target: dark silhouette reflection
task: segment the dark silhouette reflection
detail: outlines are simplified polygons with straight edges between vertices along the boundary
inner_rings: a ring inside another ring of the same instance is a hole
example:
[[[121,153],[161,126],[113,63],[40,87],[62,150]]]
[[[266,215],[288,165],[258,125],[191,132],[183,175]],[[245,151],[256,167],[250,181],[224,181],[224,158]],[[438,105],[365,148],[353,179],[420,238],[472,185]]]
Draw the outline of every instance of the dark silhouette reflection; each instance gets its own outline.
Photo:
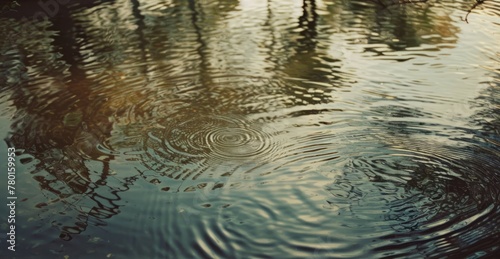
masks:
[[[318,44],[322,39],[318,39],[318,18],[316,0],[304,0],[302,3],[302,14],[298,19],[297,28],[293,28],[298,30],[298,39],[294,42],[290,42],[291,48],[286,50],[294,53],[288,59],[281,70],[288,76],[302,79],[293,83],[294,85],[284,88],[286,94],[290,95],[294,105],[301,105],[327,103],[332,101],[329,97],[329,93],[337,88],[344,87],[346,83],[343,77],[347,77],[341,72],[335,71],[334,69],[341,66],[340,60],[324,60],[329,56],[324,49],[318,49]],[[321,111],[309,111],[313,114]]]
[[[500,234],[499,221],[500,205],[498,201],[500,194],[498,187],[500,180],[497,169],[500,163],[498,150],[485,150],[480,146],[475,146],[467,150],[460,150],[452,148],[444,148],[433,153],[429,153],[429,161],[439,161],[439,165],[422,163],[416,168],[412,168],[412,179],[405,184],[405,191],[409,193],[419,192],[423,195],[420,199],[410,196],[405,199],[389,203],[390,209],[385,220],[398,222],[395,234],[383,236],[383,240],[388,240],[391,244],[376,248],[375,251],[384,252],[406,249],[403,247],[413,247],[418,250],[421,255],[448,256],[457,256],[472,255],[478,253],[490,253],[495,246],[496,240]],[[456,159],[446,161],[432,156],[452,156]],[[408,243],[404,240],[413,240]],[[437,152],[447,152],[442,154]]]
[[[140,171],[129,177],[121,177],[110,171],[110,162],[115,159],[113,148],[106,145],[115,124],[126,123],[128,128],[148,126],[157,122],[153,117],[158,108],[169,108],[153,104],[159,101],[158,97],[151,98],[155,90],[144,90],[135,86],[136,81],[130,82],[130,90],[124,87],[130,74],[137,73],[140,83],[147,85],[149,77],[167,81],[176,74],[164,74],[159,77],[149,69],[154,63],[148,64],[150,50],[156,39],[146,40],[144,16],[140,12],[140,2],[132,1],[133,23],[137,24],[136,35],[128,45],[133,46],[134,54],[127,58],[115,40],[123,43],[132,39],[116,39],[114,33],[121,33],[121,28],[96,31],[75,23],[70,10],[60,11],[57,16],[52,17],[50,25],[43,29],[56,31],[48,49],[31,49],[22,43],[16,46],[27,53],[18,60],[26,67],[33,67],[39,80],[19,80],[10,94],[17,111],[13,119],[12,134],[7,138],[9,143],[36,158],[27,162],[37,161],[32,174],[47,198],[46,202],[41,202],[36,206],[41,209],[46,207],[73,218],[74,222],[56,223],[61,232],[60,237],[65,240],[71,239],[72,235],[82,233],[90,223],[94,226],[106,225],[104,220],[119,213],[120,193],[126,191],[141,176],[150,182],[149,176]],[[212,111],[216,100],[211,97],[210,85],[215,85],[210,76],[203,33],[198,24],[198,14],[193,1],[186,6],[182,3],[174,6],[166,12],[191,12],[191,24],[181,17],[174,23],[182,24],[188,29],[193,28],[199,45],[194,48],[195,60],[201,60],[199,71],[200,83],[203,87],[189,93],[184,102],[166,114],[159,116],[158,120],[167,120],[161,116],[173,116],[177,111],[200,110]],[[90,56],[81,54],[90,47],[100,54],[100,66],[87,67]],[[115,68],[119,63],[129,58],[142,65],[132,67],[131,71],[123,72]],[[127,130],[128,137],[143,138],[144,131],[133,132]],[[46,60],[52,52],[61,53],[60,59]],[[160,168],[154,167],[160,175],[177,179],[177,175],[164,175]],[[179,80],[187,89],[193,85],[189,80]],[[166,105],[173,100],[166,96],[162,101]],[[147,169],[151,158],[146,156],[144,162]],[[166,91],[178,91],[179,87],[174,85]],[[115,146],[126,148],[137,143],[120,146],[121,140]],[[169,43],[171,39],[167,38],[156,42]],[[172,39],[181,40],[183,35],[175,35]],[[195,94],[198,101],[193,103],[191,94]],[[155,176],[151,183],[159,181]],[[107,37],[102,35],[106,33],[113,33]],[[52,68],[46,71],[44,65]],[[176,165],[171,170],[180,169]],[[102,72],[101,67],[109,69]],[[226,106],[222,109],[234,109]],[[76,38],[85,39],[79,42]],[[159,58],[160,63],[166,60]],[[179,100],[184,98],[181,93]],[[26,26],[33,30],[37,28]],[[159,56],[152,56],[153,60]]]
[[[15,40],[20,43],[15,47],[23,51],[23,56],[18,57],[18,61],[27,67],[31,67],[37,70],[37,80],[29,81],[23,76],[13,85],[11,98],[17,111],[13,119],[12,134],[6,138],[11,145],[21,149],[27,154],[31,154],[38,161],[31,173],[40,186],[48,201],[36,204],[39,209],[46,208],[74,218],[74,222],[58,223],[61,239],[70,240],[72,234],[78,234],[84,231],[90,222],[93,226],[105,225],[103,220],[119,213],[119,206],[115,203],[120,200],[119,193],[128,190],[136,177],[123,178],[122,183],[114,186],[107,186],[109,174],[109,162],[114,156],[100,153],[98,148],[108,136],[112,126],[108,119],[109,113],[96,113],[100,102],[91,101],[90,86],[98,83],[87,78],[81,66],[83,58],[80,51],[82,47],[76,38],[88,38],[80,26],[75,24],[68,9],[61,7],[56,15],[51,18],[51,26],[43,29],[56,31],[52,45],[42,47],[42,49],[30,48],[30,38],[19,38]],[[92,160],[102,164],[100,172],[89,169],[87,162]],[[21,24],[29,32],[39,28],[36,24]],[[62,54],[60,59],[46,59],[52,52]],[[35,160],[26,160],[27,164]]]
[[[447,131],[439,132],[435,130],[436,124],[425,122],[425,118],[429,118],[433,116],[417,109],[394,106],[378,106],[369,113],[379,118],[370,122],[372,127],[381,128],[383,133],[377,137],[396,151],[390,156],[383,156],[376,154],[353,158],[353,167],[358,178],[351,175],[336,181],[343,184],[344,189],[332,188],[334,194],[347,189],[352,193],[356,192],[346,187],[357,188],[362,183],[370,182],[383,193],[394,192],[398,198],[383,204],[388,211],[383,213],[386,222],[396,231],[381,238],[388,243],[373,250],[384,255],[390,254],[397,257],[410,255],[409,251],[418,251],[419,255],[424,256],[431,254],[438,257],[443,256],[460,257],[483,253],[495,253],[497,240],[500,234],[499,221],[500,175],[498,169],[500,165],[500,153],[498,105],[498,69],[490,73],[491,79],[483,84],[487,85],[472,105],[480,108],[479,112],[471,117],[471,123],[476,125],[476,129],[446,126],[446,130],[451,130],[456,133],[449,136]],[[440,135],[448,139],[447,143],[435,143],[431,141],[433,135]],[[353,213],[363,214],[352,208]],[[373,216],[377,210],[373,209]]]
[[[420,256],[469,256],[477,253],[494,254],[496,240],[500,233],[498,225],[500,221],[499,187],[500,177],[497,169],[500,165],[500,153],[499,146],[486,145],[480,142],[466,147],[459,147],[423,140],[422,136],[436,134],[432,131],[420,130],[413,125],[396,126],[386,123],[387,135],[379,135],[380,141],[388,146],[387,153],[371,151],[366,151],[360,155],[353,153],[344,169],[345,174],[335,180],[328,188],[332,195],[327,201],[330,204],[349,204],[341,211],[349,216],[345,223],[351,228],[391,229],[391,232],[380,237],[382,245],[374,245],[374,253],[381,256],[405,257],[416,253]],[[380,216],[384,221],[370,221]],[[410,132],[404,126],[413,128]],[[475,134],[484,135],[480,131]]]
[[[303,13],[299,18],[298,27],[304,29],[298,33],[302,36],[299,40],[299,53],[303,52],[307,52],[316,48],[317,26],[317,22],[319,17],[316,10],[316,0],[304,0],[302,5]]]
[[[420,4],[416,1],[412,1],[407,4],[403,1],[382,1],[374,0],[369,4],[361,4],[356,2],[340,7],[347,12],[340,15],[339,23],[345,31],[354,30],[367,29],[364,38],[354,37],[348,40],[354,45],[361,44],[365,52],[368,56],[376,59],[391,60],[402,62],[414,59],[420,56],[433,56],[432,51],[438,51],[445,48],[452,48],[456,43],[459,30],[450,18],[450,14],[442,11],[436,11],[437,8],[427,4]],[[362,20],[354,22],[352,16]],[[393,55],[396,53],[401,51],[400,55]]]
[[[15,146],[34,156],[38,162],[32,172],[34,179],[38,181],[42,190],[49,192],[47,196],[50,201],[50,208],[65,214],[72,214],[76,212],[74,225],[67,225],[61,226],[61,237],[69,239],[70,235],[82,232],[87,226],[88,216],[96,219],[107,218],[118,213],[118,207],[113,201],[119,200],[118,193],[128,189],[131,179],[124,179],[123,185],[110,188],[106,184],[109,172],[109,162],[114,156],[102,154],[97,148],[109,135],[111,125],[103,114],[94,113],[94,107],[89,107],[88,98],[83,89],[84,85],[48,80],[37,85],[29,84],[17,88],[12,95],[13,103],[17,108],[12,134],[7,139]],[[99,161],[102,165],[102,171],[92,171],[86,163],[90,160]],[[47,84],[59,85],[48,90],[43,87]],[[25,62],[29,65],[36,61],[28,58]],[[81,206],[90,207],[89,211],[81,210]],[[101,196],[101,192],[108,192],[112,195]],[[42,202],[39,207],[49,206]]]

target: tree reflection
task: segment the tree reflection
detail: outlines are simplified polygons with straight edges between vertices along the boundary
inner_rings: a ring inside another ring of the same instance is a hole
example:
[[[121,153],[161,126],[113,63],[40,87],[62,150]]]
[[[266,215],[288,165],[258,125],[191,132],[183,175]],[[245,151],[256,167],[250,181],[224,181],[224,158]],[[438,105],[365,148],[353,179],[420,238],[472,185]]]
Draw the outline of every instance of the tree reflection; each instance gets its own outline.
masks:
[[[241,24],[240,1],[169,1],[168,5],[160,1],[151,1],[147,7],[143,1],[131,0],[125,4],[119,1],[108,1],[109,6],[96,1],[83,8],[63,9],[45,25],[28,27],[31,34],[17,38],[15,46],[9,46],[15,53],[2,56],[2,60],[15,60],[22,70],[6,88],[16,110],[8,142],[37,160],[31,173],[45,195],[37,206],[70,216],[73,222],[56,222],[62,239],[69,240],[72,235],[82,233],[89,225],[100,226],[108,219],[120,213],[120,195],[130,189],[140,177],[154,184],[161,180],[170,183],[174,180],[193,180],[193,174],[182,172],[194,159],[165,161],[168,157],[157,156],[153,159],[147,151],[141,150],[159,129],[174,122],[181,124],[175,116],[187,113],[182,119],[203,118],[221,114],[242,115],[266,113],[285,107],[336,102],[331,93],[350,86],[353,74],[342,70],[343,60],[331,53],[331,35],[345,37],[349,45],[365,44],[364,51],[373,51],[378,43],[387,44],[392,52],[424,44],[455,43],[457,30],[447,15],[439,15],[425,10],[411,17],[403,12],[381,13],[371,7],[352,5],[339,1],[328,7],[329,14],[320,14],[317,0],[305,0],[301,2],[300,15],[291,17],[294,26],[284,23],[290,14],[274,12],[273,1],[267,1],[263,12],[253,10],[262,23]],[[132,159],[141,159],[142,169],[133,168],[124,177],[112,170],[112,163],[126,153],[141,153]],[[420,111],[396,107],[385,107],[381,113],[391,110],[401,116],[423,116]],[[410,131],[411,125],[385,125],[389,134]],[[352,29],[365,25],[361,43],[347,36]],[[429,39],[419,37],[436,31],[442,36]],[[144,173],[146,169],[156,171],[154,179]],[[24,26],[18,22],[4,23],[15,27]],[[321,109],[313,109],[304,113],[321,113]],[[10,81],[2,76],[2,83]],[[44,220],[51,216],[47,211]],[[238,25],[231,27],[231,21]]]

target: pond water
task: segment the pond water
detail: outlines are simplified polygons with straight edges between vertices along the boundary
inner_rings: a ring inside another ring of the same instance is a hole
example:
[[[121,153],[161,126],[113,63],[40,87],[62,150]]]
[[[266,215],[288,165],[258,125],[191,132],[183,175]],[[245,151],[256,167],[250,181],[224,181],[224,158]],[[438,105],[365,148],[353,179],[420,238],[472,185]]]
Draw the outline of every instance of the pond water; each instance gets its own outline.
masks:
[[[1,15],[0,136],[2,199],[7,203],[7,148],[16,148],[16,252],[7,250],[8,235],[1,235],[1,258],[282,258],[477,257],[490,256],[500,251],[500,8],[498,1],[484,1],[463,20],[474,1],[450,0],[413,4],[391,5],[391,1],[240,0],[198,1],[161,0],[71,1],[53,1],[46,6],[21,1],[16,11],[5,11]],[[8,206],[1,206],[1,233],[8,232]]]

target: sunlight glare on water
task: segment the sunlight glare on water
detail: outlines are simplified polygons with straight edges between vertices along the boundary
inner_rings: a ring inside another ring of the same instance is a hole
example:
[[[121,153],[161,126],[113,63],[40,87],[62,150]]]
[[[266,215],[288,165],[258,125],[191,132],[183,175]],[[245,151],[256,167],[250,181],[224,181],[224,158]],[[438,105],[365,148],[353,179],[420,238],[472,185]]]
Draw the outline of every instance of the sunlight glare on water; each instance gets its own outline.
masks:
[[[395,1],[284,1],[221,0],[217,1],[102,1],[92,0],[59,7],[60,11],[48,21],[33,23],[20,17],[31,17],[38,6],[21,5],[18,11],[0,17],[1,44],[0,107],[1,159],[7,158],[7,147],[17,148],[18,238],[17,258],[53,256],[75,258],[113,257],[120,258],[232,258],[263,257],[281,258],[478,257],[498,254],[500,229],[499,189],[500,145],[499,103],[500,71],[500,4],[489,0],[473,9],[464,22],[471,4],[467,1],[430,1],[418,4],[391,4]]]

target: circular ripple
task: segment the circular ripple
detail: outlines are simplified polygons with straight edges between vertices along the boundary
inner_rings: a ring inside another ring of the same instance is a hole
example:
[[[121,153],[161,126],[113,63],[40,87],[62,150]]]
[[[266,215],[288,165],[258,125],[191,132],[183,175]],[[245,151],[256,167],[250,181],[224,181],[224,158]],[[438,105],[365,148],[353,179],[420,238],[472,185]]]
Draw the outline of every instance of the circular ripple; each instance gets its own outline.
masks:
[[[336,179],[328,189],[332,195],[327,202],[340,211],[344,211],[350,218],[346,225],[352,228],[370,229],[370,232],[354,231],[363,237],[370,238],[375,237],[379,240],[373,243],[373,252],[385,255],[389,251],[396,257],[404,257],[414,252],[417,246],[421,256],[453,254],[457,248],[472,250],[481,249],[478,245],[479,241],[490,245],[488,236],[498,234],[498,230],[493,230],[492,226],[498,222],[498,188],[494,186],[499,182],[495,172],[498,165],[498,160],[493,153],[479,156],[480,151],[472,148],[470,151],[448,147],[434,147],[430,144],[406,143],[394,148],[377,151],[365,152],[360,155],[351,156],[343,171],[345,175]]]
[[[211,147],[214,154],[223,158],[225,157],[230,158],[242,158],[259,156],[261,154],[268,153],[268,150],[272,148],[272,146],[269,141],[270,137],[264,133],[255,129],[249,128],[224,128],[222,129],[217,129],[211,132],[207,136],[207,142],[212,143]]]
[[[232,116],[226,116],[208,115],[203,117],[177,118],[172,119],[164,123],[163,129],[155,131],[149,133],[149,139],[159,145],[161,154],[180,159],[189,159],[196,158],[200,159],[235,160],[262,158],[273,154],[276,150],[277,144],[272,135],[261,128],[258,124],[247,121],[243,118]]]

